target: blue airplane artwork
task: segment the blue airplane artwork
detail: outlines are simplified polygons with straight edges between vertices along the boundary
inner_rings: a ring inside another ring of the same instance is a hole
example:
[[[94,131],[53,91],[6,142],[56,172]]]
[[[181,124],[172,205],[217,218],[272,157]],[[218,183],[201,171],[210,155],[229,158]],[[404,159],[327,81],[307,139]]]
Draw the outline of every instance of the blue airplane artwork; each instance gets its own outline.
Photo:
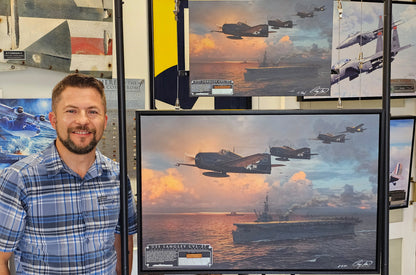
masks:
[[[1,131],[9,134],[15,136],[30,138],[39,135],[41,132],[41,126],[46,128],[53,129],[50,123],[44,115],[35,115],[24,112],[24,108],[21,106],[11,107],[0,103],[0,127]],[[4,140],[4,136],[2,135],[2,136]]]

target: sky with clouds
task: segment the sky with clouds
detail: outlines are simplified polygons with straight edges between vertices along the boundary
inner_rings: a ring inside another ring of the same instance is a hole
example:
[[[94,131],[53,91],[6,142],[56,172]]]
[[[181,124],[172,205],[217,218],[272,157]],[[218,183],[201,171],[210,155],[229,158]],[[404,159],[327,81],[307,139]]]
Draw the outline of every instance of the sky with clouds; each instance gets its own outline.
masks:
[[[188,1],[190,28],[190,54],[191,62],[222,61],[257,61],[262,58],[265,50],[271,58],[285,57],[296,54],[320,53],[320,57],[330,58],[330,54],[332,30],[332,23],[330,19],[332,15],[332,1],[326,0],[319,0],[315,1],[301,0],[294,1],[276,0],[235,1]],[[226,35],[215,31],[221,30],[222,24],[231,24],[242,22],[250,26],[265,24],[270,20],[278,19],[283,21],[292,20],[294,24],[293,28],[282,28],[275,30],[270,28],[269,31],[274,31],[267,38],[245,37],[240,40],[229,39]],[[309,12],[320,6],[327,6],[324,11],[315,11],[313,18],[302,18],[296,16],[296,12]]]
[[[277,208],[288,209],[295,205],[311,205],[323,207],[353,207],[369,209],[376,208],[379,128],[378,115],[318,115],[313,115],[284,115],[280,116],[250,115],[246,116],[232,115],[208,115],[190,116],[186,115],[152,116],[145,116],[140,120],[141,127],[142,203],[143,211],[154,212],[216,212],[243,211],[251,212],[253,208],[261,208],[267,193],[272,205]],[[284,164],[286,166],[272,168],[271,174],[248,174],[230,173],[228,178],[218,178],[203,176],[204,171],[196,167],[176,166],[176,163],[194,163],[190,156],[194,156],[199,152],[217,152],[223,149],[230,150],[242,156],[260,153],[267,153],[270,146],[285,146],[296,148],[309,147],[315,155],[309,160],[292,160],[283,162],[272,159],[272,163]],[[315,138],[321,133],[340,134],[348,126],[354,126],[364,122],[365,131],[361,133],[348,134],[345,143],[324,144]]]
[[[400,179],[394,185],[390,183],[390,190],[403,190],[408,191],[409,183],[410,170],[412,157],[412,153],[414,130],[414,118],[403,119],[392,119],[390,123],[390,172],[393,171],[397,163],[401,163],[403,168]]]

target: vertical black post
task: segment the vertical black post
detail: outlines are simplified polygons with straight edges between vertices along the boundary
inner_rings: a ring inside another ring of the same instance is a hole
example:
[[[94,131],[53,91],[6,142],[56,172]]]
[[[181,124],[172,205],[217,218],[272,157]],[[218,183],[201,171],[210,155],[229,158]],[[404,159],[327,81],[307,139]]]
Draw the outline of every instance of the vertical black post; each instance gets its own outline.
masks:
[[[390,151],[390,99],[391,55],[391,40],[392,6],[392,0],[384,0],[384,12],[383,43],[383,106],[384,130],[382,133],[384,136],[384,149],[383,170],[383,190],[382,192],[384,201],[383,202],[384,213],[383,217],[383,242],[381,255],[382,259],[381,275],[389,275],[389,195],[389,173]]]
[[[126,138],[126,111],[125,88],[124,54],[123,31],[122,10],[124,2],[121,0],[114,0],[115,20],[116,49],[117,71],[118,102],[119,141],[120,179],[120,204],[121,208],[120,212],[121,232],[121,269],[123,275],[127,275],[129,271],[128,238],[128,190],[127,185],[128,181],[127,176],[127,159],[126,155],[127,151],[126,146],[127,143]]]
[[[151,109],[155,109],[155,103],[154,82],[155,73],[154,68],[154,35],[153,8],[153,2],[152,0],[148,0],[148,35],[149,57],[149,97],[150,103],[149,108]]]

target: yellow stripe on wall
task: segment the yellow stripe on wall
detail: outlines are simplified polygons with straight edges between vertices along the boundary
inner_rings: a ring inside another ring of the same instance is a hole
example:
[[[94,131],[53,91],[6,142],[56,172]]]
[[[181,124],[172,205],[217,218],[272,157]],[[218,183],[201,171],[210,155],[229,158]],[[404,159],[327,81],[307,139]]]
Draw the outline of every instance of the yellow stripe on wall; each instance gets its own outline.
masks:
[[[177,57],[178,56],[177,49],[177,23],[173,12],[175,8],[175,0],[153,0],[153,16],[154,38],[154,61],[155,77],[172,66],[176,66],[178,62]]]

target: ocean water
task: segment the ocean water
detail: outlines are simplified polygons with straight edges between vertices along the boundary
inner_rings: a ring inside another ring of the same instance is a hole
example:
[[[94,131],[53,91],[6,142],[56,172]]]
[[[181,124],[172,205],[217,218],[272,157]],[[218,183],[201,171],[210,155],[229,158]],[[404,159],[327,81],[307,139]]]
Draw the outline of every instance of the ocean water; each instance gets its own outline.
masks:
[[[217,63],[192,63],[190,67],[190,76],[191,80],[200,79],[211,79],[234,80],[234,96],[273,96],[290,95],[294,96],[301,95],[315,95],[310,93],[314,88],[321,87],[330,87],[330,70],[324,66],[318,65],[319,68],[316,74],[308,77],[300,71],[294,74],[276,75],[276,79],[270,80],[246,81],[244,78],[244,74],[247,68],[258,68],[258,62],[219,62]]]
[[[255,221],[255,214],[246,214],[242,216],[228,216],[223,213],[209,214],[176,214],[142,215],[142,247],[151,244],[174,243],[186,243],[209,244],[213,249],[213,264],[212,269],[225,270],[254,270],[264,271],[311,270],[320,271],[365,269],[370,270],[375,269],[376,261],[376,246],[377,242],[376,221],[375,215],[366,214],[358,218],[362,221],[355,226],[355,236],[346,236],[318,238],[307,238],[299,240],[273,241],[254,242],[242,244],[233,244],[232,231],[236,228],[233,223]]]

